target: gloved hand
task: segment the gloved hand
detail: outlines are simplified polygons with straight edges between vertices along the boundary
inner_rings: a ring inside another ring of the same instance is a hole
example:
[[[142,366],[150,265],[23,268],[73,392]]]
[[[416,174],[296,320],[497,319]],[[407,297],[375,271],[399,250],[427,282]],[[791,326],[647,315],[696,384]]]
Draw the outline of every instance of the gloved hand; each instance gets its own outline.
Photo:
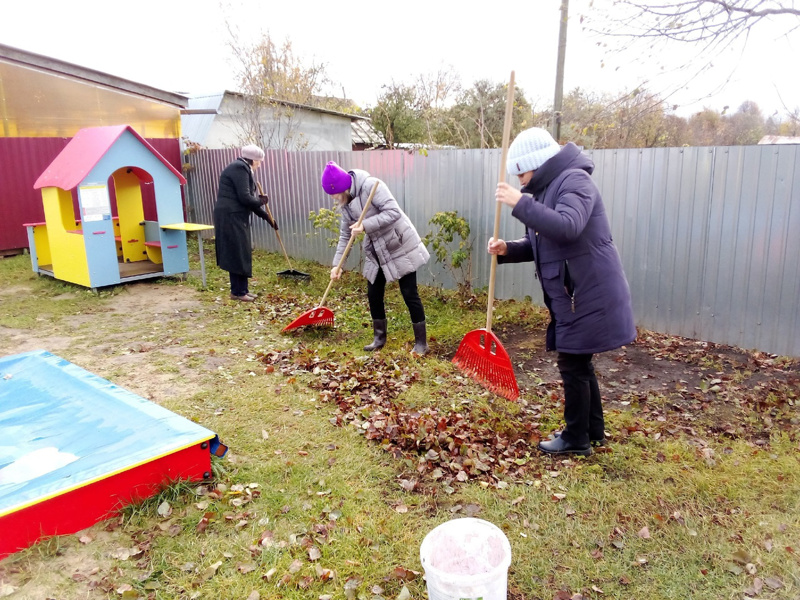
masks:
[[[268,195],[264,194],[259,194],[259,199],[262,206],[268,204],[269,200],[269,199]]]
[[[268,218],[267,220],[270,226],[274,228],[273,229],[277,231],[279,228],[276,220],[275,220],[273,216],[272,218]]]

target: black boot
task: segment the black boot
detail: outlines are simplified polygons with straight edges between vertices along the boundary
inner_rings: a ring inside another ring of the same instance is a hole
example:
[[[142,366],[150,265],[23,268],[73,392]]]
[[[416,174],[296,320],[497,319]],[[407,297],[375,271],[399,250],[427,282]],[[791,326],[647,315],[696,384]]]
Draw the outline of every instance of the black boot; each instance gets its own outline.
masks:
[[[363,348],[364,351],[374,351],[380,349],[385,345],[387,337],[387,319],[378,319],[373,321],[374,339],[372,343]]]
[[[591,447],[588,443],[584,445],[571,444],[567,442],[561,437],[556,437],[551,440],[540,441],[538,447],[541,451],[550,454],[576,454],[584,456],[590,456],[593,452]]]
[[[591,446],[596,447],[601,447],[606,445],[607,441],[605,437],[605,432],[601,435],[596,437],[590,434],[590,442]],[[556,430],[551,433],[551,438],[558,438],[561,434],[561,430]]]
[[[419,355],[423,355],[427,353],[428,349],[426,330],[426,320],[418,323],[412,323],[415,339],[415,344],[411,352]]]

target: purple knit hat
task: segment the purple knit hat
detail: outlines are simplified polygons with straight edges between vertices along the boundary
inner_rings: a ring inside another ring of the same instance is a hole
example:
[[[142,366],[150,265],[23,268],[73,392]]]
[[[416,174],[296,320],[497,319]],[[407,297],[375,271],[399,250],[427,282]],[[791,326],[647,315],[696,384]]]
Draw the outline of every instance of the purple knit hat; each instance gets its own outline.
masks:
[[[330,160],[327,164],[322,174],[321,183],[324,191],[330,195],[341,193],[350,189],[352,182],[350,174],[344,170],[334,162]]]

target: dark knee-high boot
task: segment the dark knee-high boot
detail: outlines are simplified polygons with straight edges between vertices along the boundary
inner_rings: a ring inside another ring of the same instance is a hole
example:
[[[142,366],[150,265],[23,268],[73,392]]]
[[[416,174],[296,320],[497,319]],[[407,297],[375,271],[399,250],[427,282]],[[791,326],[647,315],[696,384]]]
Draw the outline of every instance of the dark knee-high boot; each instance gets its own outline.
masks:
[[[426,321],[422,321],[418,323],[412,323],[415,339],[415,344],[411,352],[420,355],[424,355],[428,350],[426,327]]]
[[[380,349],[385,345],[387,337],[387,319],[380,319],[378,320],[373,320],[374,339],[372,343],[362,348],[366,351],[374,351]]]

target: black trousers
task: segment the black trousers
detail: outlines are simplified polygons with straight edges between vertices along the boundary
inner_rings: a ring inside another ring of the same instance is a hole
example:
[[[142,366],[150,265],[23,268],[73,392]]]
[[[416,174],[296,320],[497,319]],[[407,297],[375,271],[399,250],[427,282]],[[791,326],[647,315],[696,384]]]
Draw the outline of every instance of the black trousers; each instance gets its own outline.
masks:
[[[249,292],[248,285],[248,277],[244,275],[229,272],[231,294],[235,296],[243,296]]]
[[[402,296],[409,311],[412,323],[419,323],[425,320],[424,308],[420,299],[417,285],[416,272],[412,272],[400,278],[398,282]],[[367,292],[372,320],[381,320],[386,319],[386,315],[384,301],[386,282],[385,276],[382,269],[379,269],[378,274],[374,283],[368,282]]]
[[[561,435],[565,442],[576,445],[584,446],[588,445],[590,440],[601,440],[604,436],[604,421],[601,396],[592,360],[594,354],[571,354],[558,352],[557,364],[562,378],[565,399],[564,408],[565,427]]]

